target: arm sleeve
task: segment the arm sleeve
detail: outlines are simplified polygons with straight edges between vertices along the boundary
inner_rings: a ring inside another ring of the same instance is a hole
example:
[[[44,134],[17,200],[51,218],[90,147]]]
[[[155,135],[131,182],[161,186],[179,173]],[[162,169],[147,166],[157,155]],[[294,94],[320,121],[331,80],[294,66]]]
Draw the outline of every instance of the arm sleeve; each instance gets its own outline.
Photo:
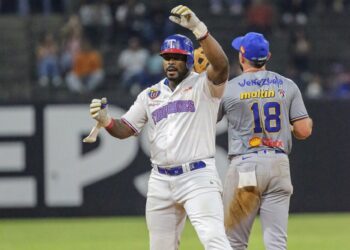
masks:
[[[139,94],[139,95],[132,106],[130,108],[121,118],[122,121],[127,125],[137,134],[139,134],[144,126],[148,120],[147,115],[147,109],[146,111],[147,104],[144,97],[144,92],[143,92]]]
[[[295,83],[293,83],[294,85],[294,89],[293,87],[294,94],[291,100],[290,117],[290,122],[292,123],[295,121],[305,118],[309,117],[305,106],[303,101],[301,93],[299,89]]]

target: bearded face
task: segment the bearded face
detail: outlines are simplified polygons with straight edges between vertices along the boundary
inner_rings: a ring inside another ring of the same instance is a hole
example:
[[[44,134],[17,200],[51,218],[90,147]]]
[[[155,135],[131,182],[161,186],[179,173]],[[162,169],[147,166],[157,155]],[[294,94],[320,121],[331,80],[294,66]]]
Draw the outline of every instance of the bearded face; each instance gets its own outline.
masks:
[[[186,55],[178,54],[167,53],[162,55],[163,59],[163,66],[166,76],[169,80],[179,82],[183,80],[181,79],[184,79],[188,72],[186,65],[187,56]]]

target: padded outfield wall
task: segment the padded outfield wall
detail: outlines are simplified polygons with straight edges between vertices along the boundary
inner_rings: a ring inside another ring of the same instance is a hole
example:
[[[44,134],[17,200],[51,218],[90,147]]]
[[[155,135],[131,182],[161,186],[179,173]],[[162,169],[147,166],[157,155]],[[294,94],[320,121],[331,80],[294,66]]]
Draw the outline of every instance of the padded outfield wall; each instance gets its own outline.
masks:
[[[82,138],[87,135],[94,123],[89,117],[88,104],[58,104],[43,103],[39,104],[22,104],[0,105],[1,124],[0,129],[0,217],[43,217],[76,216],[129,215],[143,214],[145,206],[145,195],[147,191],[147,181],[150,169],[149,154],[146,132],[139,136],[121,141],[110,137],[105,131],[101,131],[99,139],[95,144],[82,144]],[[314,101],[305,103],[314,121],[314,131],[312,137],[306,141],[295,141],[290,159],[294,191],[291,202],[291,212],[333,212],[350,210],[350,193],[349,189],[350,171],[350,101]],[[218,124],[217,149],[216,157],[220,175],[223,179],[228,162],[226,158],[227,136],[225,130],[226,124]],[[110,111],[113,116],[120,116],[129,104],[110,101]]]

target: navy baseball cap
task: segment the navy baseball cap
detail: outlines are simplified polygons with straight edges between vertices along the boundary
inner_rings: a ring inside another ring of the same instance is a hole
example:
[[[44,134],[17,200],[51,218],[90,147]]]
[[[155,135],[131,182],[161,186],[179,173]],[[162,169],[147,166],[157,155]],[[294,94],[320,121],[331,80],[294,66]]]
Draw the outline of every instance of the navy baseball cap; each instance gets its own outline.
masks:
[[[246,34],[246,35],[235,38],[232,42],[232,47],[238,51],[240,51],[245,58],[252,61],[263,61],[268,59],[269,51],[269,43],[262,34],[254,32],[250,32]]]

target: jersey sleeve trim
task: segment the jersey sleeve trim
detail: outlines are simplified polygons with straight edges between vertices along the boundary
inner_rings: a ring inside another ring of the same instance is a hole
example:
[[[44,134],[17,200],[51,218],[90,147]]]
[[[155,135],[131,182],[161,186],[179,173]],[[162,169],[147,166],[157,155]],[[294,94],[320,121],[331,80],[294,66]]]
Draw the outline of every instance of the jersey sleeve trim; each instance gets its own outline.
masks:
[[[128,121],[124,118],[121,118],[121,121],[126,125],[133,130],[135,134],[139,134],[139,131]]]
[[[295,121],[304,119],[309,117],[309,115],[307,114],[305,115],[299,116],[290,120],[291,122],[295,122]]]

